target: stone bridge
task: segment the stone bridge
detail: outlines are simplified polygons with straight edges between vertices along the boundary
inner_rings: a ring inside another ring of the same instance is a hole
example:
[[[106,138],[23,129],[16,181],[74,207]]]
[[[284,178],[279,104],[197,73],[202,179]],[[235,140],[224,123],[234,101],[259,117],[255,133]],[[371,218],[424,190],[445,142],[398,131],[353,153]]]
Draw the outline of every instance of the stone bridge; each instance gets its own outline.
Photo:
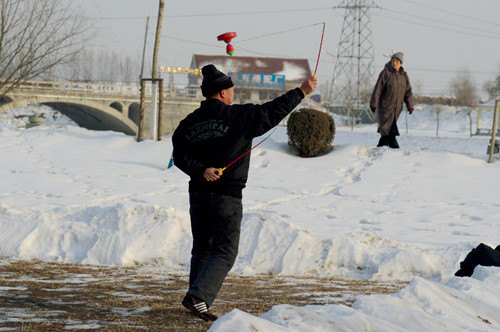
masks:
[[[46,105],[60,112],[75,121],[79,126],[94,130],[110,130],[122,132],[128,135],[137,135],[140,115],[140,84],[113,83],[105,84],[99,83],[77,82],[33,81],[27,81],[17,88],[0,98],[0,114],[20,107],[39,104]],[[185,89],[179,90],[171,85],[163,90],[163,101],[161,133],[166,134],[172,132],[180,121],[188,114],[198,107],[202,98],[196,87],[191,93]],[[149,86],[145,92],[144,137],[150,137],[150,117],[151,109],[150,102],[151,90]]]

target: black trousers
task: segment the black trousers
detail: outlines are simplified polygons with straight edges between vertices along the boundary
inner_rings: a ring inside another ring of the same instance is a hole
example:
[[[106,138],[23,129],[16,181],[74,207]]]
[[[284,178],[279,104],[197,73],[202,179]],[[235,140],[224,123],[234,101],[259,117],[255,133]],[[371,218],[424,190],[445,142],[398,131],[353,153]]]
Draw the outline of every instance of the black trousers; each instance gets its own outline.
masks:
[[[470,277],[473,273],[474,269],[477,265],[488,266],[500,266],[500,246],[494,249],[482,243],[472,250],[460,264],[460,269],[454,275],[462,277],[466,276]]]
[[[393,122],[393,123],[390,130],[388,135],[386,136],[381,135],[379,142],[377,146],[377,147],[388,146],[391,148],[399,149],[399,145],[396,139],[396,136],[399,136],[399,131],[396,122]]]
[[[242,214],[242,204],[241,199],[226,195],[210,193],[190,193],[190,205],[191,227],[193,239],[193,245],[191,253],[191,261],[188,293],[204,301],[209,306],[213,303],[219,291],[226,276],[234,264],[238,251]]]

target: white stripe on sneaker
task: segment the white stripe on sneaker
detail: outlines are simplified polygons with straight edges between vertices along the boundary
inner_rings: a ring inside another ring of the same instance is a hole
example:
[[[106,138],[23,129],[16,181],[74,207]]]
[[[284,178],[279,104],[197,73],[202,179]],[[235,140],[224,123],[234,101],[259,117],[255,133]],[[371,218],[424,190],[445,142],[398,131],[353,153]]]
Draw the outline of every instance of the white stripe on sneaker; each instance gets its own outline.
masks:
[[[194,304],[194,306],[198,312],[203,313],[207,312],[208,310],[205,302],[201,302],[197,304]]]

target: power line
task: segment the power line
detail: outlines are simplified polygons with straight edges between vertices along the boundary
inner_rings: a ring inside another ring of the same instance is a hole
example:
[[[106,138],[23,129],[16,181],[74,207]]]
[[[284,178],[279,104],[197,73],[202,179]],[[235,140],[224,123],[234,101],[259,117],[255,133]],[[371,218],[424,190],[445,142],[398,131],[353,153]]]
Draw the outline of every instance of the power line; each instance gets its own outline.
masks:
[[[435,7],[418,3],[418,2],[410,0],[403,0],[403,1],[414,4],[415,5],[432,9],[441,12],[456,16],[458,17],[465,18],[472,20],[478,21],[482,23],[492,24],[493,25],[500,26],[500,24],[495,22],[486,21],[483,19],[481,19],[465,15],[458,13],[453,12]]]
[[[125,20],[146,19],[149,17],[153,18],[157,18],[157,16],[122,16],[120,17],[107,17],[89,18],[86,19],[90,20],[98,21],[101,20]]]
[[[214,13],[196,14],[174,15],[168,15],[165,17],[172,18],[184,18],[199,17],[222,16],[250,15],[261,14],[279,14],[297,12],[306,12],[317,11],[332,10],[332,7],[324,7],[322,8],[307,8],[295,9],[281,10],[283,9],[277,10],[255,11],[236,12]]]
[[[322,23],[314,23],[316,24],[312,24],[304,26],[293,28],[286,30],[272,33],[260,36],[250,38],[243,40],[241,40],[233,43],[239,43],[257,39],[267,37],[276,35],[284,33],[298,30],[315,26],[324,24]]]
[[[423,68],[412,67],[405,67],[405,69],[409,72],[414,72],[419,71],[417,72],[446,73],[455,73],[460,72],[460,70],[444,69]],[[469,71],[473,74],[482,75],[487,75],[492,74],[492,71]]]
[[[281,14],[285,13],[306,12],[318,11],[331,10],[334,8],[330,7],[322,7],[320,8],[305,8],[282,10],[276,10],[256,11],[234,12],[214,13],[194,14],[172,15],[165,15],[166,18],[185,18],[202,17],[225,16],[249,15],[264,14]],[[116,16],[118,17],[107,17],[87,18],[90,20],[116,20],[139,19],[145,19],[149,16]],[[148,15],[152,18],[156,18],[156,16]]]
[[[164,39],[168,39],[175,40],[181,42],[192,44],[200,46],[204,46],[214,48],[221,49],[221,47],[212,44],[191,40],[184,39],[167,35],[160,38]],[[255,51],[238,46],[238,49],[240,49],[250,53],[260,55],[264,57],[269,57],[273,56],[280,57],[285,57],[287,56],[276,54],[267,53],[259,52]]]
[[[468,26],[440,21],[426,17],[415,15],[414,14],[410,15],[409,15],[404,12],[394,10],[385,8],[382,8],[387,11],[392,12],[399,14],[421,19],[424,20],[447,25],[457,27],[464,29],[476,30],[476,31],[489,33],[492,34],[499,35],[499,33],[495,31],[486,30]]]
[[[401,19],[385,15],[378,14],[378,16],[386,18],[393,20],[402,22],[406,23],[410,23],[422,26],[451,32],[464,34],[481,37],[485,38],[496,39],[500,39],[500,36],[498,37],[484,35],[470,32],[462,31],[455,30],[447,28],[434,25],[420,23],[418,22],[412,21],[405,19]]]
[[[218,46],[216,46],[212,44],[200,42],[198,41],[189,40],[171,36],[167,35],[166,36],[162,36],[161,39],[165,39],[166,38],[182,42],[198,45],[201,45],[214,48],[221,48]]]

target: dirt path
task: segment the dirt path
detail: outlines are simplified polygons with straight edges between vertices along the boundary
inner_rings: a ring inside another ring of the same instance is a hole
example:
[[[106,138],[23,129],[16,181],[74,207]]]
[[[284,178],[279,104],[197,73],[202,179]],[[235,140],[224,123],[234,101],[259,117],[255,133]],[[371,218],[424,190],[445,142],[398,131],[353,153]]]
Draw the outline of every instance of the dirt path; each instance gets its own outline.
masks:
[[[62,264],[34,261],[10,261],[0,260],[0,331],[16,330],[27,331],[59,331],[65,329],[77,330],[140,331],[156,330],[167,331],[206,331],[211,324],[194,317],[180,305],[187,283],[187,274],[171,273],[155,266],[146,266],[130,268],[117,267]],[[313,304],[340,304],[351,305],[357,296],[364,294],[392,293],[404,287],[407,283],[386,283],[336,279],[326,279],[264,276],[246,277],[230,275],[226,280],[218,298],[212,308],[213,313],[220,316],[236,308],[255,315],[263,314],[277,304],[291,304],[299,306]]]

